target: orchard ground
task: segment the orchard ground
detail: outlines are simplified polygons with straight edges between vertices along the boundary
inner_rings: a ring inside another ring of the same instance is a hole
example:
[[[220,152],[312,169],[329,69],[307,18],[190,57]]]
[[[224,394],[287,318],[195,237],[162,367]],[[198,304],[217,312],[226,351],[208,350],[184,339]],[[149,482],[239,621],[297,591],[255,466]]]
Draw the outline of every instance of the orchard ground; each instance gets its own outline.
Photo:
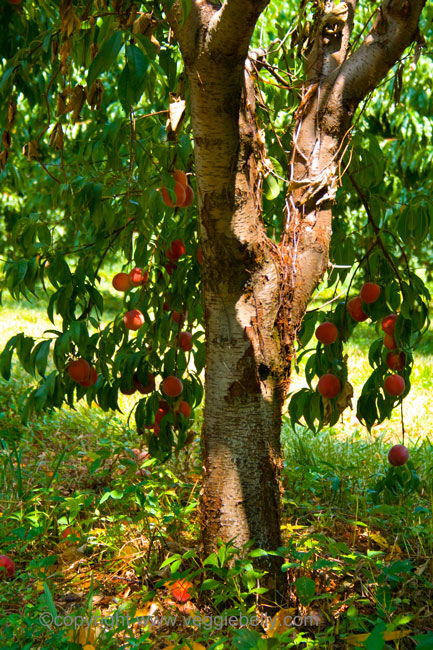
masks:
[[[231,608],[241,613],[255,610],[247,596],[257,581],[247,561],[231,574],[222,554],[219,568],[201,564],[199,553],[200,522],[198,506],[201,476],[200,449],[201,410],[196,408],[191,444],[163,467],[132,451],[145,448],[128,413],[138,396],[119,396],[123,413],[105,413],[82,402],[75,411],[66,409],[36,417],[24,429],[18,416],[19,404],[32,377],[15,367],[10,382],[0,381],[0,552],[13,558],[18,572],[12,582],[0,580],[0,647],[24,647],[73,648],[71,629],[41,626],[37,616],[55,606],[57,613],[78,615],[89,611],[106,616],[120,608],[131,614],[218,614]],[[294,432],[286,423],[283,429],[284,464],[283,535],[290,583],[302,577],[314,581],[312,596],[292,589],[292,601],[285,605],[292,612],[313,612],[319,616],[319,626],[294,630],[278,627],[278,639],[290,648],[297,633],[312,641],[299,647],[342,648],[349,642],[362,648],[365,635],[383,623],[387,641],[401,648],[414,648],[413,636],[433,631],[431,584],[433,577],[433,519],[431,505],[433,490],[433,450],[430,429],[433,418],[433,332],[429,332],[416,352],[411,391],[404,403],[405,444],[420,480],[419,488],[396,496],[381,494],[374,500],[372,491],[391,469],[386,456],[391,445],[401,442],[401,409],[395,408],[391,421],[373,428],[371,435],[359,425],[354,411],[346,410],[336,426],[315,435],[299,426]],[[163,628],[107,630],[96,640],[97,628],[79,632],[81,646],[116,649],[129,633],[140,638],[134,648],[162,648],[183,638],[207,648],[243,647],[241,630],[212,631],[178,625]],[[53,327],[42,310],[26,302],[14,303],[5,291],[0,316],[2,346],[18,330],[37,337]],[[370,372],[367,356],[370,343],[379,336],[368,322],[359,324],[344,352],[348,354],[349,380],[355,388],[355,400]],[[111,278],[120,268],[104,275],[107,321],[123,310],[122,297],[111,288]],[[176,602],[169,580],[188,579],[194,586],[190,602]],[[301,364],[299,376],[294,373],[292,391],[306,385]],[[251,634],[262,634],[271,649],[272,632],[251,628]],[[77,534],[66,543],[62,532],[68,527]],[[213,580],[210,590],[202,580]]]

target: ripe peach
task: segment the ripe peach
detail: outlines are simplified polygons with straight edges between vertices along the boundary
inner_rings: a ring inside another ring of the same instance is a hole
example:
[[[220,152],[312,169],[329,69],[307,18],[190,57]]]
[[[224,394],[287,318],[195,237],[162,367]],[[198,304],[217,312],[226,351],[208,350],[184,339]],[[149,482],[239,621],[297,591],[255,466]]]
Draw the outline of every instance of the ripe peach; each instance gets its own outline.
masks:
[[[191,415],[192,410],[191,407],[187,402],[182,400],[179,403],[174,409],[176,413],[182,413],[182,414],[187,420]]]
[[[148,280],[148,272],[143,270],[138,267],[134,267],[129,274],[129,279],[132,286],[135,287],[145,284]]]
[[[163,399],[159,399],[158,406],[158,408],[164,410],[165,412],[169,412],[170,411],[170,407],[167,401]]]
[[[177,265],[172,263],[173,262],[168,262],[168,263],[164,265],[164,267],[168,274],[169,275],[171,276],[173,272],[177,267]]]
[[[397,353],[399,352],[388,352],[386,359],[386,363],[389,369],[398,371],[403,369],[405,364],[405,355],[403,352]]]
[[[169,586],[169,590],[174,599],[180,602],[187,602],[191,598],[192,594],[193,584],[185,579],[179,579]]]
[[[361,289],[360,294],[362,301],[368,304],[374,303],[379,297],[381,291],[380,286],[376,284],[371,282],[366,282]]]
[[[167,416],[167,411],[161,408],[159,408],[155,416],[154,424],[159,426],[161,421],[166,414]]]
[[[183,389],[183,385],[181,381],[177,377],[173,376],[169,376],[163,380],[162,385],[162,389],[165,394],[169,397],[177,397],[182,393]]]
[[[169,192],[166,188],[162,188],[161,192],[164,204],[169,207],[175,207],[180,205],[185,202],[186,192],[185,187],[180,183],[176,181],[174,188],[174,192],[176,197],[176,201],[174,203]]]
[[[187,313],[181,313],[176,310],[173,310],[171,317],[174,323],[183,323],[187,315]]]
[[[73,541],[67,540],[68,537],[73,536],[78,536],[78,532],[77,529],[72,529],[69,525],[67,528],[63,530],[61,534],[62,538],[64,541],[66,546],[78,545],[78,541]]]
[[[90,366],[88,362],[84,359],[79,359],[71,362],[67,367],[67,371],[72,380],[78,383],[88,380],[90,375]]]
[[[185,199],[183,203],[178,205],[180,206],[178,207],[185,208],[186,208],[192,205],[194,201],[194,193],[193,188],[189,185],[187,185],[185,189]]]
[[[6,575],[8,577],[12,577],[15,573],[16,569],[13,560],[9,556],[2,554],[0,557],[0,576],[3,577]]]
[[[403,445],[395,445],[390,448],[388,455],[388,459],[390,464],[394,466],[401,466],[405,464],[408,460],[409,456],[409,452],[407,448]]]
[[[317,387],[318,392],[323,396],[329,399],[335,398],[341,389],[341,384],[339,379],[335,375],[331,373],[323,374],[319,379]]]
[[[165,311],[169,311],[170,309],[169,303],[166,299],[166,301],[164,301],[163,306],[163,310]]]
[[[201,265],[203,264],[203,260],[202,251],[201,247],[199,246],[197,250],[197,259],[199,264]]]
[[[126,273],[117,273],[113,278],[112,282],[112,286],[118,291],[122,291],[124,292],[130,290],[132,286],[129,275]]]
[[[386,348],[390,350],[394,350],[398,347],[397,346],[396,342],[393,336],[389,334],[385,334],[383,338],[383,343]]]
[[[393,374],[386,377],[384,384],[384,388],[385,392],[392,396],[398,396],[402,394],[405,389],[405,383],[404,378],[397,374]]]
[[[143,325],[144,321],[144,317],[142,313],[137,309],[133,309],[125,313],[123,320],[125,325],[127,329],[136,331]]]
[[[319,325],[315,331],[315,335],[319,342],[326,345],[334,343],[338,336],[338,331],[336,326],[331,322],[326,321]]]
[[[14,561],[8,556],[4,555],[0,555],[0,579],[6,577],[13,577],[16,571]]]
[[[98,379],[98,375],[96,369],[93,367],[91,367],[89,375],[87,379],[78,383],[83,387],[88,387],[96,384],[96,383]]]
[[[170,248],[167,249],[166,253],[169,260],[173,262],[177,262],[180,257],[186,253],[186,248],[184,242],[180,239],[175,239],[171,244]]]
[[[393,313],[395,314],[390,314],[386,316],[383,318],[381,323],[382,329],[386,334],[392,335],[394,331],[396,322],[398,315],[398,314]]]
[[[189,332],[185,331],[180,333],[179,340],[179,344],[180,348],[184,351],[190,351],[192,348],[192,334]]]
[[[9,4],[16,6],[20,5],[22,1],[23,0],[8,0]]]
[[[349,301],[347,305],[347,309],[349,314],[355,321],[360,322],[364,321],[369,317],[362,311],[362,300],[360,296],[354,298]]]
[[[175,182],[180,183],[185,189],[188,185],[188,180],[187,175],[184,171],[180,170],[176,170],[172,173],[173,179],[174,177]]]
[[[133,387],[125,388],[120,388],[120,392],[125,395],[131,395],[135,393],[137,389],[135,386],[131,386]]]
[[[133,384],[138,391],[142,394],[147,394],[153,392],[155,385],[155,378],[153,374],[148,372],[146,385],[144,385],[139,381],[137,373],[134,373],[133,378]]]

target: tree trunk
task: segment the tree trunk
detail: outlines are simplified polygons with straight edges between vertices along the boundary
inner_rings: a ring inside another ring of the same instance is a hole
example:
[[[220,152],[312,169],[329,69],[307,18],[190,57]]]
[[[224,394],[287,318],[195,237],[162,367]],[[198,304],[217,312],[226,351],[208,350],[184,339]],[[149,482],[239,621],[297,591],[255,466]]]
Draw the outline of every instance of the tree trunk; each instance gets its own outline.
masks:
[[[247,57],[249,43],[257,20],[267,0],[228,0],[220,7],[207,0],[194,0],[186,23],[179,0],[166,13],[182,50],[190,91],[201,242],[204,262],[202,269],[207,350],[204,422],[205,475],[202,496],[203,536],[205,555],[217,549],[218,539],[241,547],[252,539],[257,546],[269,551],[280,546],[280,473],[282,464],[280,444],[281,410],[289,385],[291,362],[296,336],[312,293],[326,271],[331,233],[332,206],[338,185],[339,164],[349,137],[351,120],[360,101],[380,82],[418,33],[418,19],[426,0],[383,0],[368,36],[353,54],[349,47],[357,0],[347,0],[335,6],[329,1],[318,16],[312,46],[307,63],[307,76],[294,127],[283,237],[278,246],[267,237],[261,217],[261,180],[255,165],[261,153],[256,134],[254,86]],[[274,597],[284,590],[279,558],[268,554],[260,564],[269,571],[268,585],[275,586]]]

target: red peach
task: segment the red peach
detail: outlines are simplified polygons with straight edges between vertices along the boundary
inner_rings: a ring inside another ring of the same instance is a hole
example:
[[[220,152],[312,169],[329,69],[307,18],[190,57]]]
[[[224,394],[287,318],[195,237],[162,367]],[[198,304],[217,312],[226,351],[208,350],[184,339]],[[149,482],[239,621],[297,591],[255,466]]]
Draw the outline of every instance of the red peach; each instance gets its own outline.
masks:
[[[138,309],[134,309],[129,311],[124,315],[123,320],[125,325],[127,329],[131,330],[136,331],[144,324],[144,316]]]
[[[114,276],[112,281],[112,285],[117,291],[121,291],[125,292],[131,289],[132,286],[129,275],[126,273],[119,273]]]
[[[405,355],[403,352],[397,353],[399,352],[388,352],[386,359],[386,363],[388,367],[392,370],[398,371],[403,369],[405,364]]]
[[[129,278],[132,286],[135,287],[145,284],[148,280],[148,272],[143,270],[139,267],[134,267],[129,274]]]
[[[182,414],[187,420],[191,415],[192,410],[191,407],[187,402],[182,400],[179,403],[174,409],[176,413],[182,413]]]
[[[369,317],[362,311],[362,300],[360,296],[354,298],[349,301],[347,305],[347,309],[349,314],[355,321],[360,322],[364,321]]]
[[[133,376],[133,384],[138,391],[142,394],[147,394],[153,392],[155,385],[155,378],[153,374],[148,372],[146,385],[143,385],[139,380],[136,371]]]
[[[187,185],[185,189],[185,199],[183,203],[178,205],[180,206],[178,207],[185,208],[186,208],[192,205],[194,201],[194,193],[193,188],[189,185]]]
[[[385,392],[392,396],[399,396],[404,392],[405,388],[405,383],[404,378],[397,374],[393,374],[386,377],[384,384],[384,388]]]
[[[383,318],[381,323],[382,329],[386,334],[392,335],[394,331],[396,322],[398,315],[398,314],[393,313],[395,314],[390,314],[386,316]]]
[[[169,207],[175,207],[181,205],[185,200],[186,195],[186,191],[184,186],[178,182],[176,182],[174,187],[174,191],[176,198],[175,202],[172,201],[171,195],[167,189],[165,188],[162,189],[161,192],[164,204]]]
[[[407,448],[403,445],[395,445],[390,448],[388,455],[388,459],[390,464],[394,466],[401,466],[405,464],[408,460],[409,456],[409,452]]]
[[[67,367],[67,371],[72,380],[78,383],[88,380],[90,373],[90,366],[88,362],[84,359],[79,359],[71,362]]]
[[[380,286],[376,284],[371,282],[366,282],[361,289],[360,294],[362,301],[368,304],[374,303],[379,297],[381,291]]]
[[[317,389],[320,394],[325,397],[329,399],[335,398],[341,389],[341,384],[339,379],[333,373],[328,373],[321,376],[318,382]]]
[[[96,383],[98,379],[98,375],[96,369],[93,367],[91,367],[89,377],[85,380],[78,383],[83,387],[88,387],[96,384]]]
[[[192,334],[189,332],[185,331],[180,333],[179,340],[179,344],[180,348],[184,351],[190,351],[192,348]]]
[[[188,185],[188,180],[187,175],[184,171],[180,170],[176,170],[172,173],[173,179],[174,177],[175,182],[180,183],[185,189]]]
[[[169,397],[177,397],[182,393],[183,387],[181,380],[174,376],[169,376],[163,380],[162,385],[162,389],[165,394]]]
[[[315,335],[319,342],[326,345],[331,344],[335,342],[338,336],[338,332],[337,328],[334,323],[325,321],[316,328]]]
[[[4,555],[0,555],[0,579],[6,577],[13,577],[16,571],[14,561],[8,556]]]
[[[390,350],[394,350],[398,347],[397,346],[396,342],[393,336],[389,334],[385,334],[383,338],[383,343],[386,348]]]

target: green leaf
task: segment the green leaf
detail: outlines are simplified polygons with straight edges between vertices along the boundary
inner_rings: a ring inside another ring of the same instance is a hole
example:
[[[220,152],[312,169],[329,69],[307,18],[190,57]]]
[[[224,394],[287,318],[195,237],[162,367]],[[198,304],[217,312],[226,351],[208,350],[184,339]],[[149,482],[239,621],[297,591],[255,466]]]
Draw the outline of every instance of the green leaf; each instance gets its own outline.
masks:
[[[297,595],[302,605],[306,605],[314,598],[316,590],[316,586],[314,580],[306,576],[302,576],[295,581],[295,586]]]
[[[264,180],[264,193],[266,198],[271,201],[275,200],[279,196],[281,189],[277,179],[270,173]]]
[[[114,33],[104,44],[90,66],[87,80],[87,84],[89,89],[100,74],[108,70],[113,65],[116,60],[122,45],[123,37],[123,32],[119,30]]]
[[[146,78],[146,74],[149,67],[149,60],[136,45],[129,45],[126,49],[126,53],[127,61],[123,70],[119,78],[118,89],[118,93],[119,99],[126,113],[129,114],[132,106],[140,99],[145,87]]]

